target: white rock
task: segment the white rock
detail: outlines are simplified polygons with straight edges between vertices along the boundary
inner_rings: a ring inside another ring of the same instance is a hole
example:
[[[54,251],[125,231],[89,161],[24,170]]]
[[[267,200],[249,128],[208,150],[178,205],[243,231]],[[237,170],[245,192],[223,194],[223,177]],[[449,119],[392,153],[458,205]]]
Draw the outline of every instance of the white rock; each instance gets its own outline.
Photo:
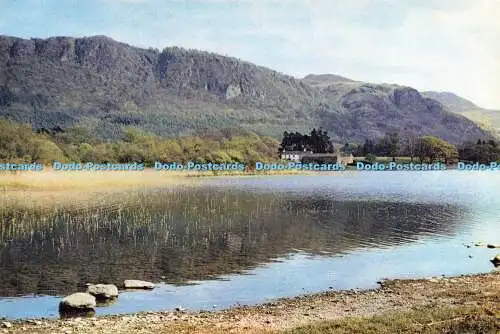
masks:
[[[150,282],[138,280],[125,280],[124,283],[124,287],[127,289],[153,289],[155,286],[156,285]]]
[[[3,328],[11,328],[12,326],[13,325],[9,322],[5,321],[4,320],[1,324]]]
[[[87,288],[87,292],[92,295],[96,297],[98,299],[109,299],[116,298],[118,295],[118,289],[115,285],[111,284],[97,284],[95,285],[89,285]]]
[[[96,305],[96,298],[88,293],[75,293],[62,299],[60,303],[60,307],[64,309],[93,309]]]

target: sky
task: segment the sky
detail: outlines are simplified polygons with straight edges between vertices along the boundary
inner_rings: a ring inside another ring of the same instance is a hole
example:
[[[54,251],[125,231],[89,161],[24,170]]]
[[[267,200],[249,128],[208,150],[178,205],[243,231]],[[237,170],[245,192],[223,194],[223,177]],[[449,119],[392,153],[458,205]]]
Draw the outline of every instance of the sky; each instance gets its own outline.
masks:
[[[68,36],[78,37],[96,35],[105,35],[132,45],[162,49],[168,45],[210,51],[243,59],[299,78],[311,73],[332,73],[358,80],[376,83],[395,83],[414,87],[420,90],[451,91],[485,108],[500,109],[500,0],[180,0],[0,0],[0,34],[29,38],[33,37]]]

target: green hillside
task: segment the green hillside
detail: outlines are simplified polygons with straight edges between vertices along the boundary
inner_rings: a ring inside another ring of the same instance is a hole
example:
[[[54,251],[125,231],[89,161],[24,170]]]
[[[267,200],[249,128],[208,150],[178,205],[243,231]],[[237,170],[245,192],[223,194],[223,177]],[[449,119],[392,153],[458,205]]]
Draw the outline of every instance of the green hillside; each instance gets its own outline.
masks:
[[[163,137],[197,135],[213,128],[242,128],[257,134],[278,138],[284,130],[306,132],[315,127],[328,130],[334,142],[362,142],[366,139],[379,138],[389,132],[399,131],[414,135],[432,135],[456,144],[466,139],[487,138],[491,135],[463,116],[451,112],[436,101],[424,96],[414,89],[395,85],[377,85],[359,82],[332,75],[309,76],[301,80],[244,61],[207,52],[170,47],[163,50],[143,49],[120,43],[104,36],[82,38],[56,37],[45,39],[22,39],[0,35],[0,117],[32,125],[36,129],[68,128],[77,127],[84,128],[99,138],[122,139],[124,127],[131,127]]]

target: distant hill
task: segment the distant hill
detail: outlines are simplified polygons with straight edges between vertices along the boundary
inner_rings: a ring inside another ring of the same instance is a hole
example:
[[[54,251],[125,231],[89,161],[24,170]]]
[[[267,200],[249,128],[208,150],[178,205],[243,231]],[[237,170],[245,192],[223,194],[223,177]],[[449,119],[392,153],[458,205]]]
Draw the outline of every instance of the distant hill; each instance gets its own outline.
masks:
[[[466,118],[449,111],[439,102],[420,93],[413,88],[394,85],[378,85],[358,82],[335,75],[312,75],[299,79],[237,59],[206,52],[172,47],[162,50],[137,48],[103,36],[79,38],[55,37],[44,39],[24,39],[0,35],[0,117],[30,123],[36,128],[65,128],[77,126],[86,127],[99,137],[114,138],[121,135],[123,126],[131,126],[163,136],[174,136],[200,133],[212,128],[243,128],[260,134],[278,137],[285,131],[307,132],[314,127],[324,127],[336,142],[359,141],[380,137],[390,131],[403,131],[417,135],[434,135],[454,143],[467,139],[487,138],[492,135]]]
[[[464,112],[468,111],[472,109],[480,109],[474,103],[453,93],[449,92],[441,92],[427,91],[422,93],[425,96],[434,99],[440,102],[455,112]]]
[[[333,84],[344,82],[355,82],[354,80],[341,76],[333,74],[309,74],[302,79],[303,82],[309,85],[317,87],[325,87],[329,86]]]
[[[472,102],[453,93],[447,92],[434,92],[430,91],[428,92],[424,92],[423,95],[436,100],[440,102],[450,110],[466,117],[488,130],[494,133],[500,138],[500,110],[493,110],[481,108],[476,105]]]

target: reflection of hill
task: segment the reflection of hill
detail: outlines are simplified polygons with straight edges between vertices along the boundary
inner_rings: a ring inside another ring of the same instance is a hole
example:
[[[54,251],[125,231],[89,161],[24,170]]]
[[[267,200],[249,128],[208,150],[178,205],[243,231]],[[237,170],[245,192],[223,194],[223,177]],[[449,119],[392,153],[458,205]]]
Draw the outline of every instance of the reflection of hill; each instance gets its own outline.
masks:
[[[160,281],[163,275],[169,281],[206,278],[249,269],[299,248],[318,255],[325,251],[337,254],[361,247],[374,247],[407,243],[427,233],[452,234],[456,226],[457,208],[430,205],[383,202],[334,202],[320,195],[313,197],[282,197],[270,194],[194,189],[187,192],[156,192],[147,196],[134,195],[127,201],[120,199],[122,203],[99,208],[74,210],[51,210],[43,214],[33,211],[6,214],[0,232],[0,279],[0,295],[7,296],[30,293],[61,294],[79,290],[85,282],[112,282],[118,284],[128,278]]]

